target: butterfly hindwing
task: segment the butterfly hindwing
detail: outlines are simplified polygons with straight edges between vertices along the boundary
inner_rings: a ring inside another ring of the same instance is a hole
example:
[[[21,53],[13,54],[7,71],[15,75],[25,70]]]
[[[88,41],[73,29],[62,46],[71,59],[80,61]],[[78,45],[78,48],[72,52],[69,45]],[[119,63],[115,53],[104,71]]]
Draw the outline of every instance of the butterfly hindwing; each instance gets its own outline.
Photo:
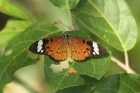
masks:
[[[91,50],[90,46],[89,46],[86,44],[87,40],[83,38],[75,36],[72,36],[71,41],[71,55],[72,59],[73,59],[77,61],[83,61],[87,58],[91,56]]]
[[[66,59],[68,57],[67,52],[67,45],[63,37],[64,36],[58,36],[51,38],[52,39],[48,38],[53,42],[49,42],[48,44],[46,44],[45,48],[46,46],[46,51],[47,55],[48,55],[53,59],[57,61],[62,61]]]
[[[68,57],[67,48],[67,44],[64,43],[67,43],[62,41],[56,48],[56,49],[53,53],[53,54],[49,56],[54,58],[52,59],[55,59],[57,61],[62,61],[67,59]]]

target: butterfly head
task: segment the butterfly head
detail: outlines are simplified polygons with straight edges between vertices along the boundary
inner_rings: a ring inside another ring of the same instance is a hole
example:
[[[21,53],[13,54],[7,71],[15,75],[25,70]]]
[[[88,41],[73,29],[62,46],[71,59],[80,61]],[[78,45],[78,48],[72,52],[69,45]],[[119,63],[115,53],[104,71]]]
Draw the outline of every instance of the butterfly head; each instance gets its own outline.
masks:
[[[64,36],[64,39],[68,40],[72,37],[66,32]]]

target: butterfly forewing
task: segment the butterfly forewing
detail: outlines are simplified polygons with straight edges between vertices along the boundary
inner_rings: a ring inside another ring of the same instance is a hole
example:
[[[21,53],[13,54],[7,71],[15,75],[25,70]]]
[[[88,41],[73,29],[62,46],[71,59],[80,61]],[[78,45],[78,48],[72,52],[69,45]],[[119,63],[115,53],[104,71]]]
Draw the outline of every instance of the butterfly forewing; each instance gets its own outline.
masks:
[[[53,59],[57,61],[61,61],[66,59],[68,57],[67,52],[67,45],[65,41],[64,40],[63,36],[56,36],[54,37],[46,38],[39,40],[32,44],[29,48],[30,51],[37,54],[41,54],[48,55]]]
[[[84,38],[75,36],[72,36],[71,41],[72,42],[71,45],[71,49],[72,53],[71,57],[75,60],[80,61],[82,61],[89,57],[102,57],[107,54],[107,50],[99,44],[96,43],[96,42],[88,40]],[[73,52],[74,50],[78,52]]]

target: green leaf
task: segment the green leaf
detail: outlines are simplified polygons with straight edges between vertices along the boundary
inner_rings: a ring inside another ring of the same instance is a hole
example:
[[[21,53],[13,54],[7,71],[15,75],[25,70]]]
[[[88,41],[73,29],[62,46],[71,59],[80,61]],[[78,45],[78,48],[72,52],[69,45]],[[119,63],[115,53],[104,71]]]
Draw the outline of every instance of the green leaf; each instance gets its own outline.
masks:
[[[8,15],[19,18],[28,20],[32,20],[31,19],[29,16],[29,15],[19,8],[13,5],[8,1],[10,0],[0,0],[0,12],[1,12]]]
[[[136,74],[132,74],[123,73],[119,74],[118,74],[110,76],[101,81],[100,81],[95,88],[93,93],[139,93],[140,91],[140,75]]]
[[[34,42],[39,39],[47,36],[57,32],[60,32],[58,28],[53,25],[50,24],[45,22],[43,22],[35,24],[27,29],[17,36],[11,39],[8,43],[7,47],[6,47],[4,55],[0,58],[0,86],[1,88],[5,86],[4,85],[10,82],[11,80],[12,82],[12,77],[15,71],[21,68],[31,64],[35,63],[36,60],[34,60],[28,57],[28,49],[29,45],[30,45]]]
[[[2,31],[1,29],[0,36],[1,43],[0,41],[0,46],[6,46],[8,41],[15,36],[16,36],[24,31],[27,27],[31,25],[31,22],[23,20],[15,19],[12,19],[8,20],[8,21],[4,29]]]
[[[72,9],[72,15],[75,17],[85,26],[91,31],[99,37],[107,42],[115,48],[121,51],[125,51],[129,50],[135,46],[137,35],[137,30],[136,23],[125,1],[126,0],[80,0],[80,1],[76,8]]]
[[[79,0],[50,0],[54,5],[63,9],[74,9],[72,8],[76,7],[77,3],[78,5]]]
[[[80,77],[84,78],[85,82],[85,84],[84,85],[76,86],[68,88],[62,89],[63,90],[58,90],[57,93],[91,93],[92,92],[95,85],[95,84],[99,82],[99,80],[97,80],[94,78],[87,76],[83,75]]]
[[[101,58],[99,59],[95,59],[91,58],[83,62],[68,62],[68,60],[64,61],[66,62],[62,62],[59,64],[55,64],[59,62],[56,62],[54,61],[47,56],[45,56],[44,66],[45,70],[46,79],[49,85],[52,87],[53,91],[57,91],[58,89],[69,88],[67,87],[77,86],[81,85],[85,83],[83,79],[78,75],[87,75],[93,77],[97,79],[100,79],[105,73],[108,69],[110,65],[110,56]],[[73,35],[80,36],[85,38],[89,38],[89,37],[85,32],[81,31],[69,31],[71,32],[67,32],[72,36]],[[70,73],[69,71],[72,67],[76,72],[77,73]],[[67,65],[67,67],[63,66],[61,67],[62,63],[63,64]],[[55,69],[59,69],[57,68],[62,68],[59,70],[53,70]]]

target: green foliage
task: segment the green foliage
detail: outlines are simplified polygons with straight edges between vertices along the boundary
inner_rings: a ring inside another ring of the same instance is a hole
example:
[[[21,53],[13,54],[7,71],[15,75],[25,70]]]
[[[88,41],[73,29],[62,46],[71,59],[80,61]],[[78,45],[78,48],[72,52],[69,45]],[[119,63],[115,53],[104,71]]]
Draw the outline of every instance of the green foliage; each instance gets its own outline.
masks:
[[[99,81],[101,82],[97,84],[96,88],[95,88],[93,93],[110,93],[108,92],[113,93],[139,93],[140,91],[140,87],[139,89],[140,85],[140,75],[134,74],[120,73],[122,74],[116,74],[108,77],[101,81]]]
[[[99,81],[96,80],[96,79],[85,76],[84,75],[84,80],[86,81],[84,85],[76,86],[77,87],[72,87],[64,89],[57,91],[57,93],[139,93],[140,91],[140,87],[139,89],[140,83],[140,75],[134,74],[120,73],[122,74],[116,74],[103,79]],[[95,86],[97,87],[94,87]]]
[[[50,0],[54,5],[63,9],[74,9],[72,8],[76,7],[77,3],[78,5],[79,0]],[[60,4],[60,2],[61,2],[61,3]]]
[[[16,36],[24,31],[25,29],[26,28],[31,25],[31,22],[23,20],[15,19],[12,19],[8,20],[8,21],[4,29],[1,31],[0,36],[0,40],[3,40],[0,42],[0,46],[6,46],[8,41],[15,36]]]
[[[54,61],[47,56],[44,57],[44,72],[47,83],[49,84],[54,92],[61,93],[120,93],[136,93],[140,92],[140,76],[136,74],[128,74],[124,73],[112,75],[111,76],[102,78],[104,76],[110,65],[111,59],[111,50],[107,49],[109,54],[108,56],[99,58],[97,59],[93,58],[89,58],[89,59],[83,62],[78,62],[67,60],[65,62],[69,66],[65,67],[61,66],[62,63],[57,63],[59,62]],[[73,16],[83,24],[81,25],[89,29],[93,33],[118,50],[123,51],[127,51],[133,48],[136,42],[137,32],[136,24],[134,19],[129,10],[124,0],[50,0],[54,5],[67,11],[70,9]],[[0,93],[2,93],[2,90],[5,85],[13,80],[13,74],[19,69],[37,62],[39,58],[33,59],[28,56],[29,52],[28,47],[34,42],[45,37],[54,36],[62,36],[65,34],[59,28],[52,24],[47,22],[41,22],[34,24],[32,23],[30,18],[28,14],[16,7],[11,4],[6,0],[0,0],[0,12],[7,14],[13,17],[20,18],[18,19],[13,19],[8,20],[6,25],[4,29],[0,33],[0,40],[1,38],[0,46],[5,46],[5,52],[0,59]],[[72,37],[73,35],[83,37],[91,40],[90,36],[86,32],[79,30],[68,32]],[[75,72],[69,72],[72,67]],[[58,66],[61,70],[57,69]],[[56,68],[57,70],[58,71],[53,70]]]
[[[81,77],[85,80],[85,84],[78,86],[71,87],[60,90],[59,90],[55,93],[92,93],[95,85],[100,81],[96,79],[85,75],[81,75],[83,76],[79,76]]]
[[[110,65],[110,57],[108,56],[109,57],[104,57],[99,59],[95,59],[91,58],[83,62],[74,62],[74,61],[67,64],[69,64],[68,68],[62,69],[62,71],[57,72],[57,73],[52,70],[51,65],[55,65],[56,62],[54,62],[47,56],[45,56],[44,66],[45,70],[46,79],[48,83],[52,86],[53,90],[56,91],[59,89],[67,88],[68,87],[77,86],[83,84],[84,84],[84,80],[78,76],[81,75],[87,75],[93,77],[97,79],[100,79],[105,73],[109,67]],[[89,36],[85,33],[81,31],[72,31],[68,33],[73,36],[74,35],[80,36],[82,37],[89,38]],[[73,68],[77,71],[76,72],[75,74],[69,73],[69,69],[72,68]],[[58,65],[57,63],[56,68]]]
[[[81,0],[76,8],[75,7],[72,11],[73,16],[75,17],[84,25],[91,31],[99,37],[107,42],[115,48],[121,51],[125,51],[129,50],[133,48],[136,42],[137,34],[137,30],[136,23],[127,6],[124,0],[105,0],[107,1],[101,0]],[[113,43],[112,41],[113,39]]]
[[[12,16],[18,18],[29,20],[31,20],[27,13],[24,12],[24,11],[17,7],[13,5],[8,1],[10,0],[0,0],[0,12],[1,12],[10,16]]]
[[[2,87],[6,84],[12,81],[12,76],[14,73],[16,71],[21,68],[31,64],[35,63],[35,60],[32,59],[28,57],[28,49],[29,45],[30,45],[35,41],[41,38],[45,37],[54,33],[59,32],[58,28],[54,27],[54,26],[47,23],[38,23],[40,24],[36,24],[30,27],[20,34],[19,33],[18,37],[15,37],[10,40],[9,41],[7,46],[5,50],[5,54],[0,58],[0,82],[2,83],[0,83]],[[38,35],[35,34],[39,33],[38,34]],[[29,36],[32,35],[32,37]],[[48,33],[50,34],[45,34]]]

